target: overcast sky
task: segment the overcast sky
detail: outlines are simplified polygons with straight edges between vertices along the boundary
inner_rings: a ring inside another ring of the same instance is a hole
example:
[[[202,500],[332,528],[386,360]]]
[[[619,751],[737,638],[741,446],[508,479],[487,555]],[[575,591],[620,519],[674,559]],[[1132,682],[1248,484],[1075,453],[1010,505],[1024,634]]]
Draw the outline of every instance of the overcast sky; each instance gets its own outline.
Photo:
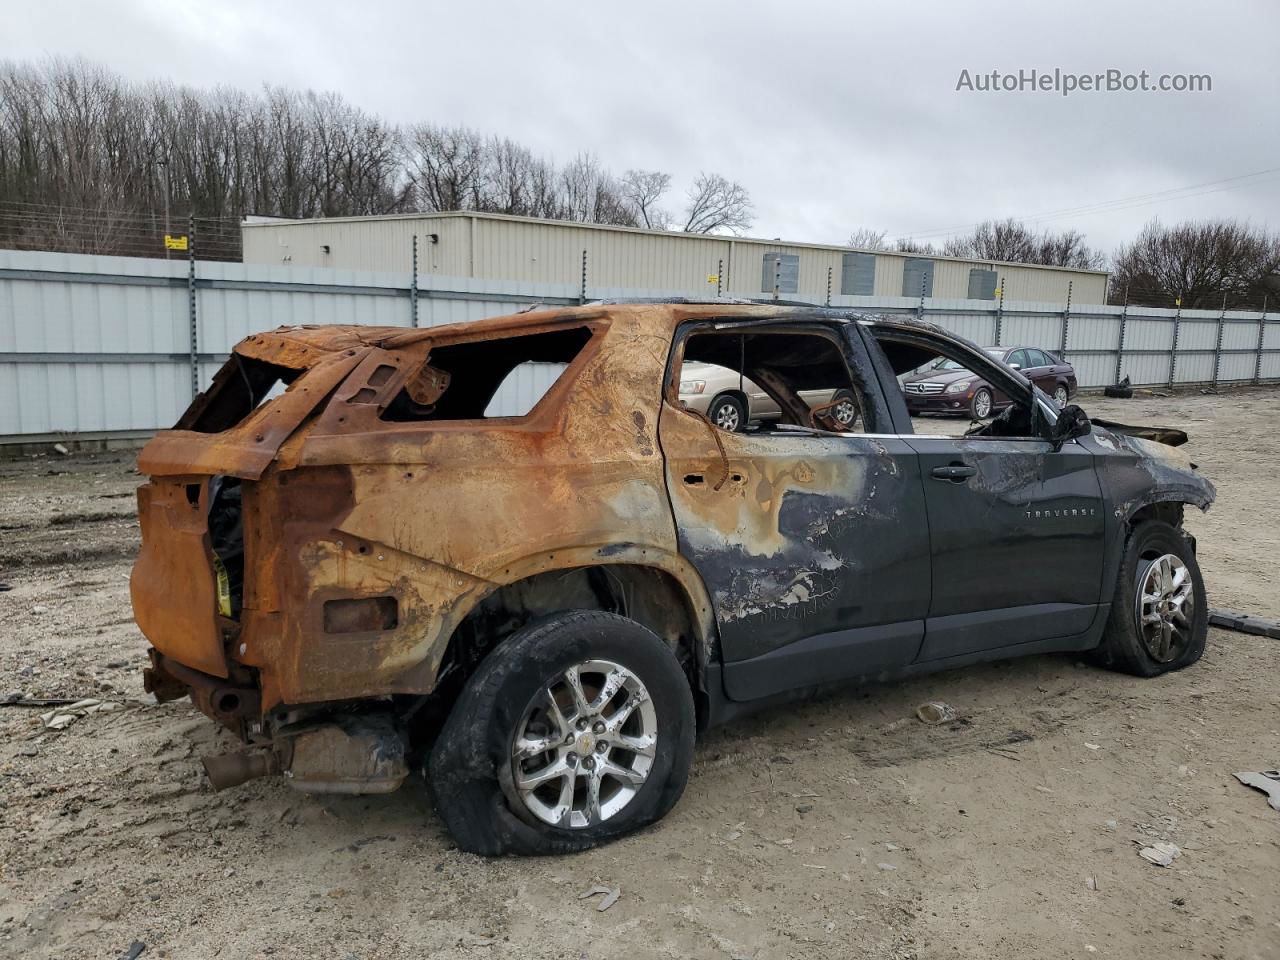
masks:
[[[139,81],[166,79],[195,86],[276,84],[333,91],[396,122],[460,123],[514,138],[560,160],[588,150],[617,172],[633,167],[670,171],[681,190],[698,170],[717,171],[747,186],[757,212],[750,235],[841,244],[860,225],[935,240],[980,220],[1094,206],[1037,225],[1078,228],[1108,252],[1156,215],[1165,221],[1229,215],[1280,229],[1280,4],[1272,0],[1194,2],[967,3],[919,0],[911,4],[738,2],[530,3],[314,0],[305,3],[42,0],[38,5],[5,0],[0,58],[27,59],[49,54],[84,56]],[[962,72],[1054,71],[1211,74],[1212,92],[1053,93],[956,91]],[[1096,205],[1177,190],[1157,203]]]

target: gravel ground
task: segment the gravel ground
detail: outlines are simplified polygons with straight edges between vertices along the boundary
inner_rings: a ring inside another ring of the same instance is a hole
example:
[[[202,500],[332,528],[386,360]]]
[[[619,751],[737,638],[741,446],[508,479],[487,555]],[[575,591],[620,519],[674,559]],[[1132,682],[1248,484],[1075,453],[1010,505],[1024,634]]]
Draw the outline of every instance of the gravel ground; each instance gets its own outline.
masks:
[[[0,687],[43,697],[94,696],[119,699],[121,710],[87,716],[59,733],[43,732],[33,708],[0,707],[0,957],[111,958],[141,940],[149,957],[200,958],[619,957],[796,958],[1280,957],[1280,815],[1230,774],[1280,766],[1280,641],[1212,630],[1203,662],[1176,675],[1146,682],[1085,667],[1070,656],[1048,656],[987,665],[769,711],[709,737],[700,745],[686,796],[664,823],[609,847],[571,858],[485,861],[454,849],[416,781],[388,798],[308,798],[271,779],[214,795],[203,781],[198,756],[231,746],[187,701],[155,706],[140,688],[146,643],[131,621],[126,579],[137,542],[130,454],[0,462],[0,634]],[[1191,433],[1193,455],[1220,489],[1213,511],[1189,515],[1213,604],[1280,618],[1277,566],[1280,391],[1253,390],[1084,402],[1086,409],[1112,419],[1179,426]],[[954,706],[958,721],[931,728],[914,719],[915,705],[936,698]],[[1184,852],[1168,869],[1149,864],[1136,851],[1157,839],[1175,842]],[[605,913],[578,896],[596,883],[621,888],[621,898]]]

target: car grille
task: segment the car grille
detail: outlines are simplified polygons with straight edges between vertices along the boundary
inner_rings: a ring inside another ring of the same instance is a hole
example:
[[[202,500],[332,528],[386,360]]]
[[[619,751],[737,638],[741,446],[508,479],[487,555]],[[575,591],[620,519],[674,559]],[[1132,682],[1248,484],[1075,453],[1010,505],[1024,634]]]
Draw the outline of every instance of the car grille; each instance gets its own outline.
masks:
[[[942,393],[945,386],[942,382],[934,382],[926,381],[924,382],[915,382],[904,384],[904,391],[913,394],[934,395]]]

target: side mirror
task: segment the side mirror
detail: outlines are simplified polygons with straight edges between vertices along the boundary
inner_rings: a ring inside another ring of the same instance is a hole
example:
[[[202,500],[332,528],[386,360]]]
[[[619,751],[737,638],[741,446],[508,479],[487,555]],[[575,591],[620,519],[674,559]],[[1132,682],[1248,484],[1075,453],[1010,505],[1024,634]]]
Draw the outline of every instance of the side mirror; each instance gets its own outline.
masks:
[[[1072,404],[1062,408],[1059,412],[1058,417],[1050,432],[1050,439],[1055,451],[1059,450],[1066,441],[1080,437],[1090,435],[1092,428],[1092,424],[1084,410],[1077,405]]]

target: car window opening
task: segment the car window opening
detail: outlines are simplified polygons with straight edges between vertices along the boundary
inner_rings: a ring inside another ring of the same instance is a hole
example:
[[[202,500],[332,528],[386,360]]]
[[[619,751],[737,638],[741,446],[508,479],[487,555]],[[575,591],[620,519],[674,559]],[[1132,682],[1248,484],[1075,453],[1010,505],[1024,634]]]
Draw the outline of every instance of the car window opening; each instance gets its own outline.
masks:
[[[968,355],[959,351],[921,343],[917,340],[901,340],[877,332],[876,339],[900,382],[910,411],[910,402],[915,395],[944,401],[969,416],[964,420],[931,418],[927,420],[912,409],[915,432],[923,435],[996,439],[1027,438],[1041,440],[1039,414],[1028,402],[1031,395],[1024,389],[1015,387],[999,373],[998,358],[1001,352],[989,348],[979,355]],[[927,379],[940,376],[945,379]]]
[[[715,331],[693,333],[686,339],[679,381],[679,403],[728,432],[812,432],[837,433],[865,431],[863,393],[854,382],[837,344],[826,335],[807,333]]]
[[[183,415],[175,428],[204,433],[219,433],[234,427],[243,421],[258,407],[280,395],[299,375],[301,371],[234,353],[229,361],[217,372],[208,390],[199,396]]]
[[[579,327],[558,331],[442,345],[432,349],[424,364],[386,408],[381,418],[396,422],[470,420],[527,415],[560,378],[594,335],[588,327]]]

